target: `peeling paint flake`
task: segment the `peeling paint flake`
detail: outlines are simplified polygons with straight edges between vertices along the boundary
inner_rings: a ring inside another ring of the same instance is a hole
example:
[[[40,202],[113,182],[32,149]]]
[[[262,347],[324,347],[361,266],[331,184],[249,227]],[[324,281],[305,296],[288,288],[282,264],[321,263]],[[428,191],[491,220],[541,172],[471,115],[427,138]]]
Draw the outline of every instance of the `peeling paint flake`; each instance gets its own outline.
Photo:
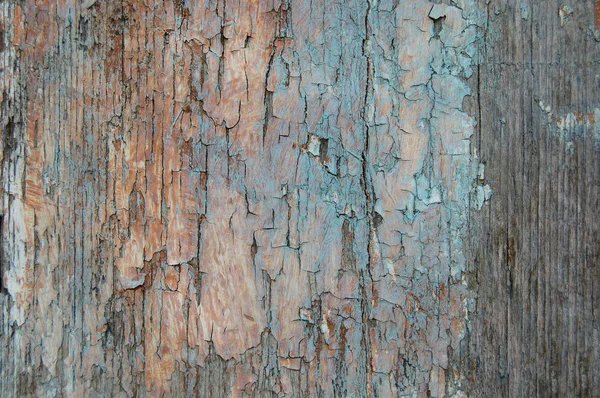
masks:
[[[560,18],[560,22],[561,26],[564,26],[568,19],[573,13],[573,10],[569,5],[565,4],[560,4],[558,13]]]
[[[595,107],[586,111],[573,111],[567,112],[559,110],[553,110],[550,104],[546,104],[542,99],[538,103],[540,108],[546,115],[550,130],[564,142],[568,148],[573,149],[574,142],[579,137],[583,137],[587,136],[592,137],[600,148],[600,128],[596,121],[600,119],[600,107]]]
[[[469,211],[491,199],[492,190],[470,144],[477,122],[462,107],[471,90],[467,80],[476,72],[486,15],[472,0],[460,0],[447,5],[420,0],[398,1],[350,0],[342,4],[323,0],[286,0],[270,2],[84,2],[83,6],[67,0],[48,7],[29,1],[4,6],[13,22],[5,33],[5,55],[15,67],[3,71],[3,117],[6,128],[3,173],[5,254],[3,283],[9,296],[0,323],[12,332],[10,374],[27,374],[29,385],[42,395],[215,396],[271,395],[368,396],[462,396],[466,376],[460,372],[461,351],[469,330],[469,291],[465,250]],[[566,114],[555,125],[565,129],[591,121]]]

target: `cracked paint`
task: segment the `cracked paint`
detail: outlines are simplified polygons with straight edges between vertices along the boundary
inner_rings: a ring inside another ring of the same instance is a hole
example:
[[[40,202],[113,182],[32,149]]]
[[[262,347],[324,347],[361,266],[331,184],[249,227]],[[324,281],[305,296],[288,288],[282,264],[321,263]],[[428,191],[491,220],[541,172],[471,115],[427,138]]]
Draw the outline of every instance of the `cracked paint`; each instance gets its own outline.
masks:
[[[53,5],[13,4],[3,6],[3,18],[13,20],[4,52],[18,67],[5,69],[3,123],[12,133],[4,138],[3,185],[7,259],[3,279],[10,311],[1,318],[4,329],[13,328],[10,369],[38,368],[34,381],[39,391],[66,394],[106,393],[134,396],[218,394],[240,396],[270,392],[293,397],[302,391],[329,396],[463,396],[464,377],[457,368],[460,344],[469,331],[468,313],[473,301],[466,274],[465,231],[470,207],[480,208],[492,193],[469,143],[477,122],[461,108],[478,60],[478,43],[485,18],[472,1],[462,0],[451,6],[423,1],[349,1],[344,4],[312,0],[122,3],[88,1],[82,6],[66,0]],[[203,370],[233,368],[234,382],[220,385],[218,375],[206,382]],[[30,382],[20,378],[5,391],[17,391]]]

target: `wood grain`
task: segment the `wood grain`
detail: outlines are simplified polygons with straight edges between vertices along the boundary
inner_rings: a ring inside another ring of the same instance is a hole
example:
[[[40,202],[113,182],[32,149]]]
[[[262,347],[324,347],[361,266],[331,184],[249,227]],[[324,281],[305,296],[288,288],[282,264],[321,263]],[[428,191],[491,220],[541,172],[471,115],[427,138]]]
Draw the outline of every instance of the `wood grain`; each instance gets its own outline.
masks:
[[[322,0],[82,1],[60,0],[56,2],[8,1],[0,3],[2,26],[2,255],[0,261],[0,396],[374,396],[463,397],[596,396],[599,386],[600,335],[598,325],[599,236],[598,210],[600,130],[598,2],[475,1],[363,0],[336,2]]]

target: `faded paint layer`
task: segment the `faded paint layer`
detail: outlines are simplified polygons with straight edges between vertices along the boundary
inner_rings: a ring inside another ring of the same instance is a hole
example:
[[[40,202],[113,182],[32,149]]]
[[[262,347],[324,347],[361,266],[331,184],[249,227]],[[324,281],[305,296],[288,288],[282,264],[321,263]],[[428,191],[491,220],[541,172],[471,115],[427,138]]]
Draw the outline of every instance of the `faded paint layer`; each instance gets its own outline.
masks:
[[[479,209],[487,198],[469,142],[477,122],[462,109],[477,59],[477,45],[484,18],[469,0],[449,6],[421,1],[276,1],[112,2],[2,3],[5,32],[2,118],[5,127],[3,173],[5,254],[2,269],[2,325],[4,336],[1,391],[9,395],[35,390],[39,394],[184,395],[323,394],[327,396],[464,395],[459,359],[472,302],[466,271],[465,239],[472,198]],[[234,369],[235,379],[222,386],[206,377],[215,362]]]
[[[586,136],[592,137],[596,143],[596,147],[600,149],[600,126],[597,125],[597,120],[600,120],[600,108],[596,107],[591,109],[587,112],[583,111],[562,112],[553,110],[551,106],[540,100],[538,104],[540,109],[546,114],[550,131],[557,135],[561,141],[565,144],[567,148],[572,150],[577,137]]]

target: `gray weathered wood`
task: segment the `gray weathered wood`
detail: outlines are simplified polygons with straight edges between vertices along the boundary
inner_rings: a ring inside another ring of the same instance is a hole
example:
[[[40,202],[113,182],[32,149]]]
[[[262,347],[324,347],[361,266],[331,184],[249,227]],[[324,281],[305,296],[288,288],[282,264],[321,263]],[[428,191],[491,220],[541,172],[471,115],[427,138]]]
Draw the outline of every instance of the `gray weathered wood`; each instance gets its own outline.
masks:
[[[597,1],[528,1],[524,2],[492,1],[488,6],[484,62],[480,65],[475,108],[479,107],[480,123],[474,140],[481,160],[486,166],[486,178],[494,190],[494,198],[482,212],[471,219],[471,240],[473,268],[477,276],[478,310],[471,322],[473,329],[469,349],[475,396],[485,396],[495,390],[499,396],[525,397],[536,396],[598,396],[600,389],[600,337],[598,320],[600,268],[598,204],[600,181],[598,119],[600,102],[599,77],[600,46],[598,32],[600,28],[600,7]],[[563,16],[572,13],[561,21],[560,12],[563,4]]]

